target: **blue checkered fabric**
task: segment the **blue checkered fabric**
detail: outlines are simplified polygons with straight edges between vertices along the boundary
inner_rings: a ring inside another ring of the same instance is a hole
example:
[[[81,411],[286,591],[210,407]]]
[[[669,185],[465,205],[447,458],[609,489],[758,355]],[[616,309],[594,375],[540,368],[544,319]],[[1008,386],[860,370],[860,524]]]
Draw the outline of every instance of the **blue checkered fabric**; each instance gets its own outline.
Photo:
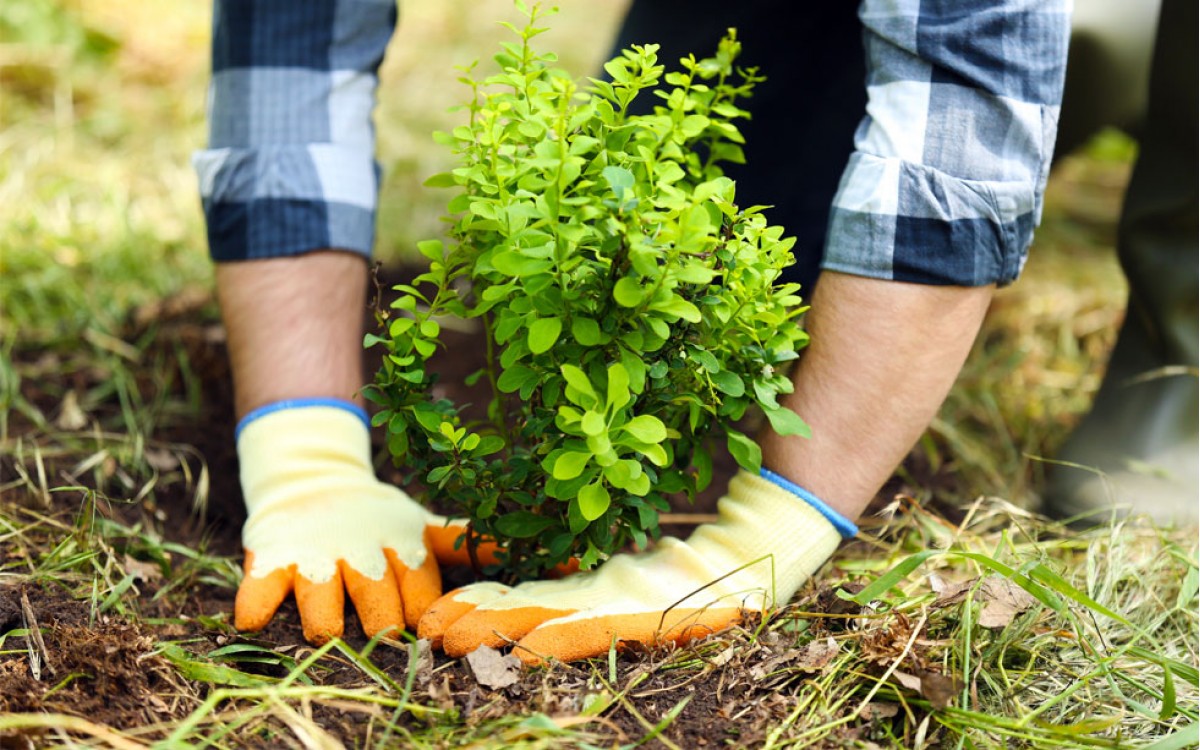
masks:
[[[209,145],[192,159],[198,175],[212,257],[219,261],[289,256],[321,248],[336,248],[369,255],[373,246],[379,170],[374,158],[374,135],[371,117],[378,80],[377,71],[396,24],[396,0],[217,0],[214,9],[212,76],[209,100]]]
[[[863,0],[859,10],[868,64],[868,106],[833,204],[822,267],[856,275],[931,284],[976,285],[1010,283],[1020,272],[1040,211],[1058,118],[1069,33],[1069,0]],[[370,116],[377,84],[376,72],[397,19],[393,0],[216,0],[209,148],[196,156],[212,255],[217,261],[292,255],[324,247],[371,252],[378,181]],[[822,71],[789,71],[788,75],[820,75]]]
[[[972,286],[1010,283],[1020,274],[1040,211],[1056,133],[1070,30],[1069,0],[867,0],[860,7],[867,61],[867,113],[855,134],[855,149],[843,175],[831,211],[823,268],[864,276],[917,283]]]

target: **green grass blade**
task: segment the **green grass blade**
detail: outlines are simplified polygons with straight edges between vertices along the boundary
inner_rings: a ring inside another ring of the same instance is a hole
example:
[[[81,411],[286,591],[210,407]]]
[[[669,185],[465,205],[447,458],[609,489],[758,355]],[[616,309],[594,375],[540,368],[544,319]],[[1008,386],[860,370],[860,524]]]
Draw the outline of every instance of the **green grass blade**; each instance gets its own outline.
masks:
[[[1141,750],[1180,750],[1184,748],[1195,747],[1200,743],[1200,724],[1193,723],[1173,733],[1154,742],[1141,746]]]

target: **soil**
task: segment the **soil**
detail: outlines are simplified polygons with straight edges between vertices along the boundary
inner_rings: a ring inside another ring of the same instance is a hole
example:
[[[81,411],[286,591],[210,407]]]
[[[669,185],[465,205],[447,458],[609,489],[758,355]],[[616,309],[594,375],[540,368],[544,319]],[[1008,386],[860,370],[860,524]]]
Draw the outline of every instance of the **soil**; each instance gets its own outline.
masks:
[[[237,643],[263,646],[297,660],[308,652],[291,598],[263,632],[247,638],[228,626],[235,591],[199,576],[167,590],[152,555],[132,544],[125,554],[126,570],[135,572],[136,612],[121,616],[118,606],[99,616],[93,602],[79,598],[79,581],[21,576],[25,560],[48,554],[48,527],[32,526],[18,541],[0,543],[0,571],[18,572],[0,579],[0,712],[43,712],[72,715],[122,731],[181,719],[197,707],[210,687],[202,680],[186,680],[159,647],[163,641],[178,642],[199,656]],[[125,341],[151,341],[142,362],[186,362],[163,378],[161,371],[138,371],[139,387],[149,403],[153,395],[192,396],[202,407],[166,420],[149,441],[157,462],[198,476],[205,466],[210,484],[206,511],[194,509],[195,483],[165,482],[138,502],[119,502],[117,492],[60,492],[41,497],[15,485],[18,458],[0,455],[0,506],[5,514],[44,518],[88,534],[79,502],[92,500],[92,518],[110,518],[128,526],[156,530],[166,542],[234,558],[240,555],[239,534],[244,517],[233,438],[232,390],[222,331],[208,296],[193,294],[138,311],[131,319]],[[803,671],[775,680],[755,679],[753,666],[778,658],[785,645],[760,640],[752,645],[746,631],[735,629],[721,637],[748,646],[737,651],[736,664],[717,663],[711,642],[692,654],[713,663],[701,671],[656,669],[679,653],[630,654],[620,661],[620,685],[646,674],[627,701],[652,727],[683,700],[688,700],[666,734],[683,746],[753,746],[790,713]],[[577,715],[588,696],[597,692],[592,667],[567,665],[526,673],[519,683],[499,690],[482,688],[464,662],[436,655],[418,671],[415,696],[424,704],[456,709],[467,725],[510,714]],[[86,393],[109,376],[101,367],[72,368],[70,355],[18,350],[12,354],[20,367],[43,375],[21,379],[21,394],[44,413],[62,419],[66,392]],[[445,331],[446,347],[435,362],[441,388],[458,403],[484,403],[462,381],[482,365],[484,349],[479,331]],[[313,720],[347,746],[361,745],[372,723],[346,706],[313,705]],[[79,453],[44,459],[50,488],[65,484],[97,487],[121,472],[105,461],[90,471],[78,472]],[[649,729],[625,709],[586,726],[597,743],[627,742],[645,736]],[[674,503],[673,513],[710,514],[736,464],[726,453],[717,457],[713,485],[690,506],[682,497]],[[409,650],[384,644],[371,653],[372,663],[401,683],[409,668]],[[344,660],[326,659],[320,682],[355,688],[367,683],[363,672]],[[951,481],[949,466],[932,475],[916,453],[907,464],[908,474],[926,488]],[[39,746],[42,729],[0,731],[0,747]],[[803,599],[807,611],[836,611],[847,603],[814,588]],[[8,423],[10,437],[36,436],[37,426],[15,411]],[[237,662],[238,670],[278,677],[288,671],[281,665]],[[89,415],[102,423],[121,409],[116,397],[94,407]],[[366,644],[350,607],[345,638],[356,649]],[[381,275],[384,290],[412,276],[405,269],[386,269]],[[912,490],[893,480],[876,500],[881,505]],[[666,534],[686,535],[696,523],[664,524]],[[380,477],[396,482],[400,473],[381,460]],[[242,730],[238,746],[259,745],[252,731]],[[20,634],[23,628],[41,629],[43,643]],[[843,741],[861,739],[859,729],[848,724]],[[368,372],[374,371],[373,352],[366,352]],[[120,545],[120,534],[107,540]]]

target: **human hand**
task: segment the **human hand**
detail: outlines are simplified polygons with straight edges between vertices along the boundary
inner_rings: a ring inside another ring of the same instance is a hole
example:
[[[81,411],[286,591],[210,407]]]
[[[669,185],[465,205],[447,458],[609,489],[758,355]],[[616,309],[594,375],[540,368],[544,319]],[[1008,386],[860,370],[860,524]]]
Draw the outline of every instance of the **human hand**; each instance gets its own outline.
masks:
[[[515,642],[515,652],[526,664],[537,664],[548,658],[570,661],[605,654],[614,643],[652,646],[668,642],[682,643],[717,631],[739,621],[745,611],[762,611],[777,603],[785,603],[837,548],[842,535],[852,536],[857,529],[806,492],[803,499],[774,481],[742,472],[731,481],[728,494],[719,503],[719,521],[699,527],[686,542],[665,538],[649,553],[616,556],[593,571],[554,581],[537,581],[511,588],[492,583],[475,584],[451,592],[432,604],[419,623],[418,635],[440,645],[449,656],[462,656],[483,645],[497,647]]]
[[[265,627],[289,593],[295,593],[305,639],[319,644],[344,633],[344,597],[348,593],[368,636],[390,628],[415,627],[426,608],[441,595],[442,585],[438,563],[469,563],[466,547],[454,548],[465,527],[430,513],[400,490],[377,480],[370,460],[370,442],[364,414],[350,403],[322,401],[281,402],[251,414],[240,424],[237,441],[248,518],[244,526],[245,574],[235,600],[235,625],[239,630],[256,631]],[[492,562],[494,544],[477,547],[479,560]]]

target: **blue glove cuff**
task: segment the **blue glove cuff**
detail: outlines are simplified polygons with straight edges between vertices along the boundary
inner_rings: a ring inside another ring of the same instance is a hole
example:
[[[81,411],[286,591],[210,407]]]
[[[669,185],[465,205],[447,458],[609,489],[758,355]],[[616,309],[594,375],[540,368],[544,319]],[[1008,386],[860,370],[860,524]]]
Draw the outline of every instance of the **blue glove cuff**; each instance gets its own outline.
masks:
[[[815,509],[831,523],[843,538],[854,538],[858,532],[858,527],[807,490],[764,467],[760,471],[761,476],[776,485],[796,495]]]
[[[270,403],[255,409],[250,412],[238,422],[235,431],[235,440],[239,437],[243,429],[249,424],[257,419],[272,413],[283,410],[312,407],[328,407],[337,408],[357,416],[368,430],[370,429],[370,420],[366,410],[354,403],[340,399],[332,398],[303,398],[284,400]]]

